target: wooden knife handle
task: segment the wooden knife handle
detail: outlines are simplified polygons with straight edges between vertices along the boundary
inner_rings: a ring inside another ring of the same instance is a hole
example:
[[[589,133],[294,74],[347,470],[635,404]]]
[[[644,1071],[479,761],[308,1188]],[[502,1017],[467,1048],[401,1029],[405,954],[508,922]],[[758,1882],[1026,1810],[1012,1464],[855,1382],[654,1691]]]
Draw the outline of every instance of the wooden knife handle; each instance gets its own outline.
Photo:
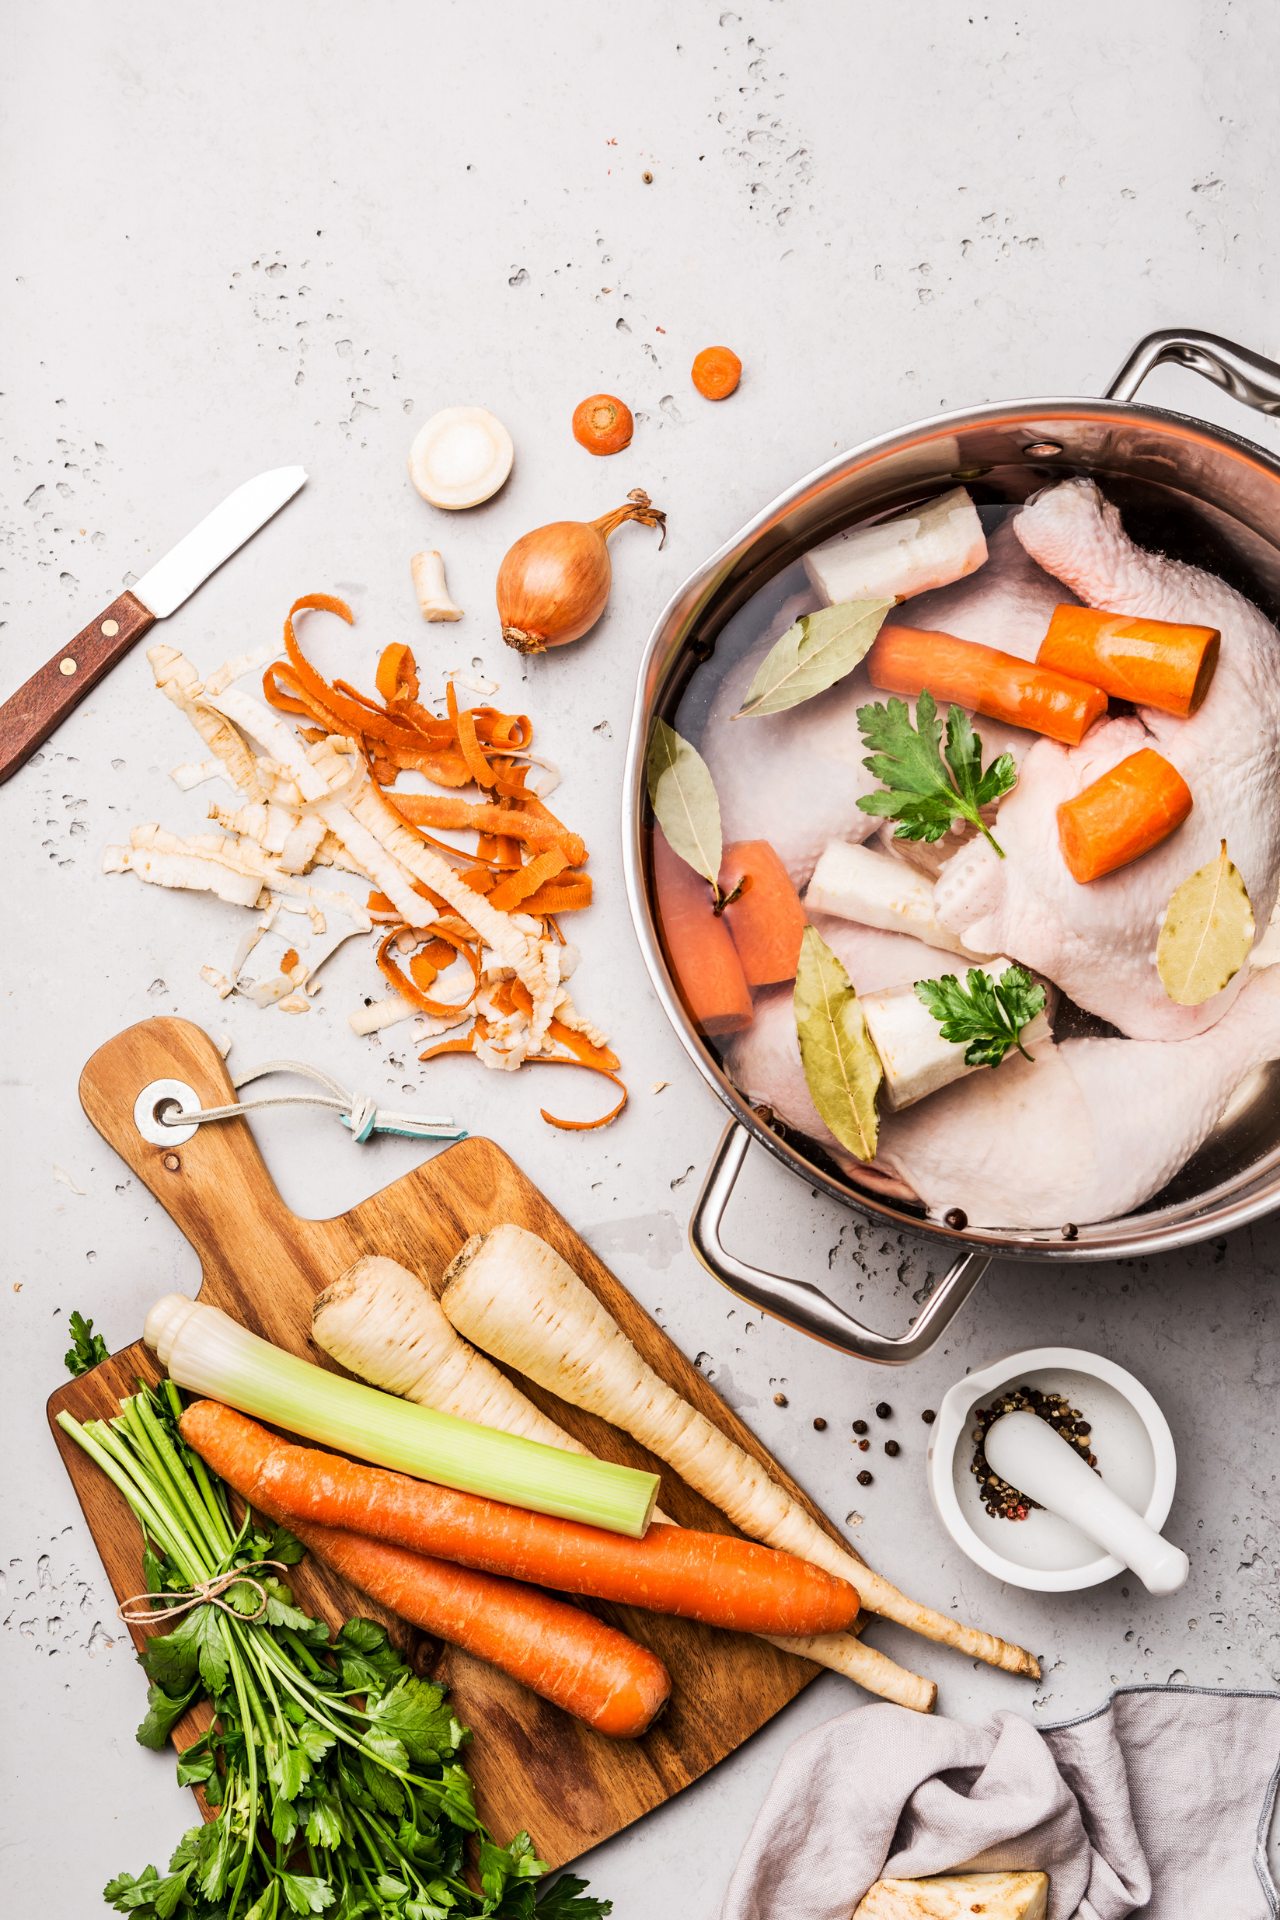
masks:
[[[81,700],[155,622],[155,615],[131,592],[126,590],[27,681],[0,709],[0,784],[18,770]]]

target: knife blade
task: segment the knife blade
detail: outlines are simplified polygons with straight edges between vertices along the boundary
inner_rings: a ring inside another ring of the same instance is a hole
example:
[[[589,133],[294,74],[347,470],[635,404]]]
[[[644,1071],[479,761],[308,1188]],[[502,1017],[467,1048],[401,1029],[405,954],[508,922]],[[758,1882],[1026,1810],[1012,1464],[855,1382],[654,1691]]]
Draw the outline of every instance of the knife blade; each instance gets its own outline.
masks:
[[[62,648],[0,708],[0,785],[18,770],[72,710],[155,622],[169,615],[300,490],[308,477],[302,466],[290,466],[265,472],[236,489],[145,574]]]

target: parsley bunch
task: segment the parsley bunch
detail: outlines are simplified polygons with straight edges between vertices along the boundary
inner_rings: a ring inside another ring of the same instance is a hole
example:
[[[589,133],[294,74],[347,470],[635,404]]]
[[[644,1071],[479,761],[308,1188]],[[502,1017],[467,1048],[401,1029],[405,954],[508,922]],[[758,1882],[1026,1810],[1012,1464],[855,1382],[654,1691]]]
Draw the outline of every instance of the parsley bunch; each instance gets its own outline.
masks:
[[[914,983],[916,996],[940,1024],[941,1038],[953,1043],[967,1043],[966,1065],[997,1067],[1014,1046],[1029,1060],[1033,1059],[1020,1039],[1024,1029],[1043,1009],[1047,1001],[1044,987],[1033,983],[1025,970],[1012,964],[996,979],[981,969],[970,968],[963,988],[954,974]]]
[[[239,1567],[266,1591],[266,1614],[251,1622],[261,1597],[249,1584],[232,1584],[219,1596],[235,1613],[207,1604],[191,1608],[169,1632],[150,1638],[139,1660],[151,1685],[138,1742],[160,1750],[180,1716],[202,1698],[213,1705],[212,1726],[178,1758],[178,1784],[199,1784],[218,1817],[185,1833],[163,1876],[151,1865],[138,1877],[120,1873],[103,1891],[116,1911],[156,1920],[281,1920],[290,1915],[325,1914],[328,1920],[472,1920],[604,1920],[612,1904],[582,1897],[583,1881],[564,1875],[535,1899],[535,1883],[546,1871],[525,1832],[501,1847],[478,1820],[469,1776],[458,1755],[470,1733],[452,1716],[442,1687],[415,1677],[379,1623],[353,1618],[331,1641],[329,1627],[294,1606],[292,1590],[259,1563],[296,1564],[305,1550],[286,1528],[260,1524],[250,1509],[237,1526],[225,1487],[186,1444],[177,1428],[182,1404],[171,1381],[124,1400],[116,1420],[80,1424],[64,1412],[58,1420],[123,1492],[144,1531],[144,1573],[155,1613],[163,1617],[178,1594]],[[463,1879],[463,1848],[468,1834],[478,1835],[479,1895]]]
[[[932,842],[942,838],[954,821],[966,820],[979,829],[1001,859],[1005,854],[981,819],[981,809],[995,803],[1017,783],[1017,770],[1012,754],[1004,752],[984,772],[981,765],[982,743],[963,708],[950,706],[947,714],[945,759],[940,748],[942,729],[933,695],[926,688],[917,698],[915,727],[906,702],[898,698],[857,709],[857,722],[866,744],[876,750],[862,763],[885,787],[858,800],[859,809],[899,821],[894,837]]]

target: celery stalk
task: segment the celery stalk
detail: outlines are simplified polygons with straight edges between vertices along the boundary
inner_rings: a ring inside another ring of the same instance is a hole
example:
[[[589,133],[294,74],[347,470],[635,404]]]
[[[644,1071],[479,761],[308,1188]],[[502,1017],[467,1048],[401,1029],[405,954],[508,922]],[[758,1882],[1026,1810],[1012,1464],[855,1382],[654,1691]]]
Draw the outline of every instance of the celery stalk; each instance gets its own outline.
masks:
[[[660,1483],[654,1474],[554,1448],[411,1403],[330,1372],[270,1345],[213,1307],[196,1304],[172,1340],[167,1370],[175,1384],[303,1437],[415,1477],[557,1517],[582,1522],[636,1538],[644,1537]]]

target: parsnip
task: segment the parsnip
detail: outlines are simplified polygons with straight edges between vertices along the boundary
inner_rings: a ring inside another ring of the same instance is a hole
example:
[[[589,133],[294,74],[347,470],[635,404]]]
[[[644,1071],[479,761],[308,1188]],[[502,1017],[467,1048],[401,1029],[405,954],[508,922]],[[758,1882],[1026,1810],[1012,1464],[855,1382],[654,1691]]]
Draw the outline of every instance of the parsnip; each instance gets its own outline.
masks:
[[[450,599],[445,579],[443,559],[437,550],[419,552],[411,559],[411,572],[422,617],[429,622],[454,622],[464,617],[463,611]]]
[[[386,1257],[370,1256],[356,1263],[314,1301],[312,1333],[317,1343],[357,1377],[417,1403],[571,1452],[589,1452],[542,1412],[483,1355],[461,1338],[428,1288],[414,1275]],[[781,1649],[845,1674],[876,1695],[920,1711],[931,1711],[937,1688],[859,1642],[851,1632],[770,1640]],[[675,1524],[655,1507],[654,1520]]]
[[[830,1537],[766,1469],[678,1395],[648,1367],[601,1304],[550,1246],[522,1228],[506,1224],[485,1235],[473,1235],[448,1269],[440,1305],[465,1338],[557,1395],[622,1427],[719,1507],[749,1536],[807,1559],[856,1584],[866,1607],[932,1639],[1011,1672],[1039,1677],[1039,1665],[1027,1651],[914,1603]]]
[[[910,935],[935,948],[979,961],[986,957],[973,953],[936,919],[932,881],[903,861],[865,846],[832,840],[821,855],[806,890],[804,904],[809,911],[820,911],[873,928]]]
[[[963,578],[985,563],[988,548],[978,514],[966,490],[960,487],[888,521],[844,531],[807,554],[804,563],[811,582],[831,605],[862,598],[894,598],[901,600]]]

